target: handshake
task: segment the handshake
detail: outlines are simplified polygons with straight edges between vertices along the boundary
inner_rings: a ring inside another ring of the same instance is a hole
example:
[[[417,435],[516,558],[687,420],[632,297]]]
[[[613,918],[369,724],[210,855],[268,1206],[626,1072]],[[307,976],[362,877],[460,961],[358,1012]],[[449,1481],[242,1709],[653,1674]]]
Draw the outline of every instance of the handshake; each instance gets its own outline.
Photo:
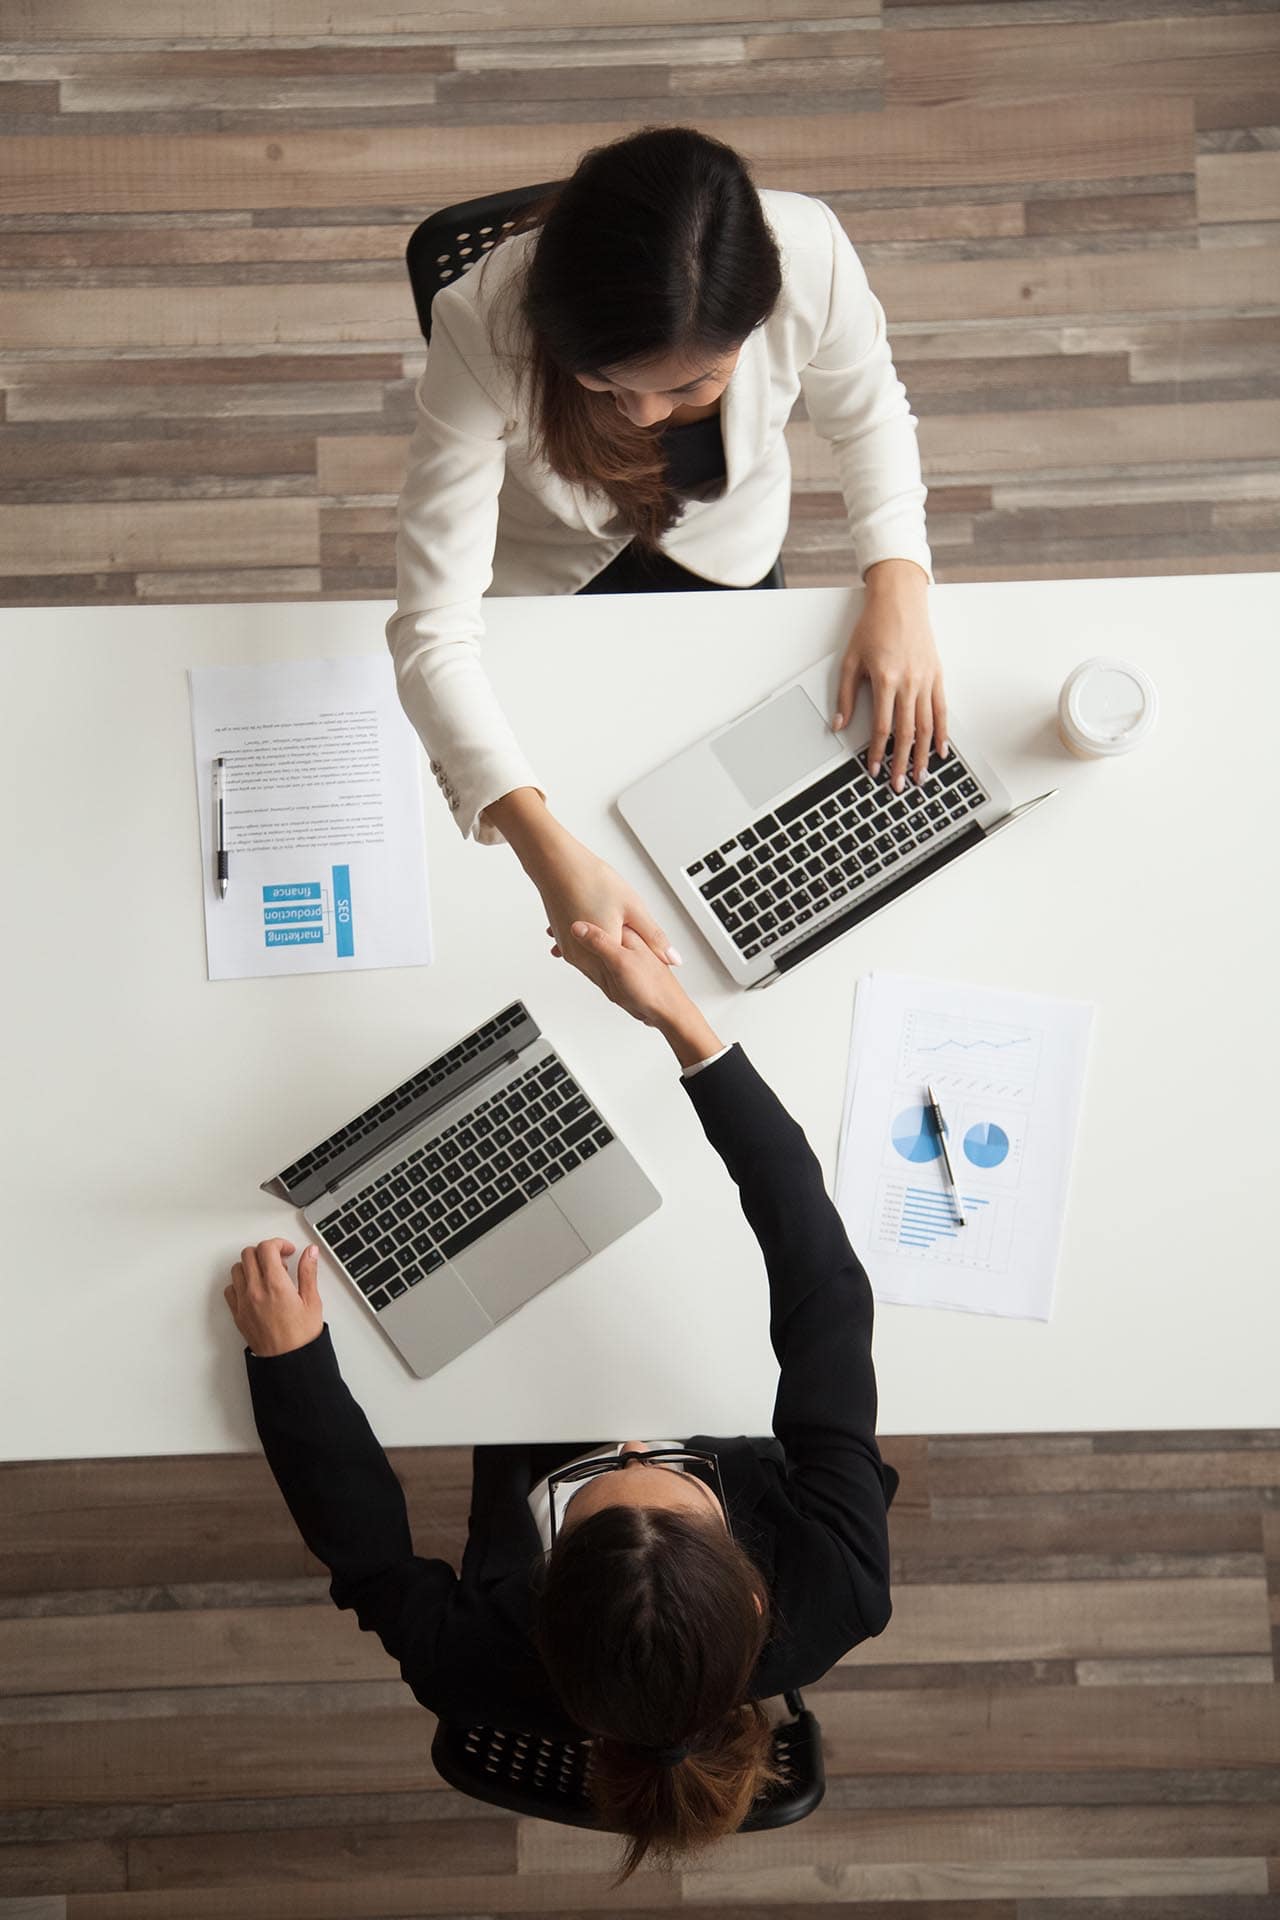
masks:
[[[571,924],[566,939],[574,944],[568,953],[558,941],[551,950],[558,957],[569,958],[616,1004],[643,1023],[657,1028],[666,1038],[682,1067],[693,1065],[720,1050],[722,1043],[678,980],[674,968],[658,957],[651,946],[624,922],[618,939],[593,922],[578,920]]]
[[[540,789],[521,786],[486,807],[482,817],[505,837],[540,894],[553,956],[567,960],[632,1017],[661,1031],[683,1067],[695,1064],[721,1049],[721,1043],[674,976],[681,959],[636,889],[550,815]]]

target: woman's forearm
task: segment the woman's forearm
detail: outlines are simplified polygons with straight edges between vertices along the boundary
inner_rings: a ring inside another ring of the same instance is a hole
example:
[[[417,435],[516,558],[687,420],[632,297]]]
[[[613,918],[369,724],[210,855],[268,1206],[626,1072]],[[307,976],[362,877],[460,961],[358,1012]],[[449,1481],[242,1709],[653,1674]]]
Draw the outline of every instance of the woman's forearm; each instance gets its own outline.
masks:
[[[675,1055],[681,1067],[686,1068],[707,1059],[722,1049],[725,1043],[718,1037],[697,1006],[686,997],[686,1003],[674,1014],[655,1023]]]
[[[927,594],[929,583],[928,575],[919,563],[905,558],[891,558],[872,563],[862,577],[867,590],[890,595],[921,598]]]
[[[501,832],[530,876],[536,879],[573,838],[555,818],[538,788],[526,786],[513,789],[483,809],[481,818]]]

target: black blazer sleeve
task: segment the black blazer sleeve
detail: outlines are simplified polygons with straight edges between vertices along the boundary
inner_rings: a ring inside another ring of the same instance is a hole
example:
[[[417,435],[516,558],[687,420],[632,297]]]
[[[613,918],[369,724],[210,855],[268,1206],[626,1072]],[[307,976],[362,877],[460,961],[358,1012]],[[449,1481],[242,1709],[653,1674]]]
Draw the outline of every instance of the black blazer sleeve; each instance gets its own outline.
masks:
[[[375,1632],[421,1703],[440,1712],[431,1677],[442,1673],[435,1649],[449,1615],[466,1606],[454,1569],[446,1561],[414,1555],[402,1487],[366,1417],[342,1380],[327,1323],[314,1341],[287,1354],[262,1358],[245,1349],[255,1422],[267,1460],[306,1545],[331,1571],[330,1596],[339,1608],[354,1610],[362,1630]]]
[[[788,1459],[788,1491],[796,1511],[822,1527],[837,1545],[851,1585],[857,1617],[866,1635],[881,1633],[891,1616],[890,1573],[884,1470],[876,1440],[877,1390],[871,1351],[874,1305],[869,1280],[850,1244],[806,1135],[735,1043],[727,1054],[683,1082],[706,1134],[738,1188],[742,1210],[762,1249],[770,1287],[770,1337],[780,1368],[772,1425]]]

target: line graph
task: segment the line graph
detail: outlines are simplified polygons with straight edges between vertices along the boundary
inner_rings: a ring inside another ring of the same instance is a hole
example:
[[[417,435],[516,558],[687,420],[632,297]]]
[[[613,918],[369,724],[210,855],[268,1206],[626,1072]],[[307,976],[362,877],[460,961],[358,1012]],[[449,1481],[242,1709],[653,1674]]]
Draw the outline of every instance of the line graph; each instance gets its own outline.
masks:
[[[1040,1036],[1022,1027],[911,1008],[904,1019],[898,1069],[903,1079],[913,1083],[932,1082],[941,1094],[945,1091],[1022,1102],[1032,1097],[1040,1055]]]
[[[950,1047],[968,1050],[984,1047],[998,1049],[1025,1044],[1031,1038],[1025,1034],[1008,1040],[1000,1041],[981,1038],[970,1041],[955,1038],[951,1038],[926,1046],[920,1046],[918,1050],[922,1052],[938,1051]]]

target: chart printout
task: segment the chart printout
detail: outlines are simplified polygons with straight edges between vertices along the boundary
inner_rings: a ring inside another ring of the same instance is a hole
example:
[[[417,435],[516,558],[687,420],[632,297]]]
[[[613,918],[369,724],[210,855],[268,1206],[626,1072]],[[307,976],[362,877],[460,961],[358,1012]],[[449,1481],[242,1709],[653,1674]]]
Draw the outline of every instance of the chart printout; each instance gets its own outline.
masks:
[[[906,976],[870,973],[859,980],[834,1197],[852,1244],[866,1267],[876,1300],[1042,1320],[1050,1318],[1093,1015],[1091,1004]],[[930,1085],[944,1118],[946,1142],[966,1222],[960,1224],[947,1184],[943,1154],[926,1105]]]
[[[344,658],[278,661],[260,665],[189,669],[200,830],[208,969],[210,980],[428,964],[432,958],[419,743],[399,704],[390,656],[382,653]],[[216,836],[213,802],[213,760],[223,758],[224,817],[230,882],[224,899],[215,880]]]

